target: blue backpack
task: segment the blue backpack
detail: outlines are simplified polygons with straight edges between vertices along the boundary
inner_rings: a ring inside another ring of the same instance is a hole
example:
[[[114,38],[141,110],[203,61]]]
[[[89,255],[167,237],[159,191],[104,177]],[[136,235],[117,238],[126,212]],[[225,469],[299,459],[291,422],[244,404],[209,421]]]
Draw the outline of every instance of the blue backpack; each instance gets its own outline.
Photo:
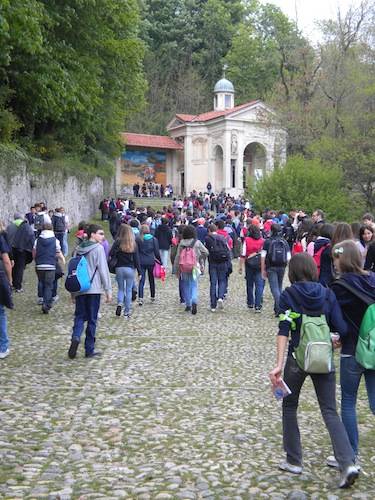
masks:
[[[65,282],[65,287],[68,292],[72,293],[85,292],[89,290],[96,273],[97,269],[96,267],[93,275],[91,279],[90,279],[87,259],[82,255],[78,255],[71,258],[68,265],[68,269],[67,276]]]

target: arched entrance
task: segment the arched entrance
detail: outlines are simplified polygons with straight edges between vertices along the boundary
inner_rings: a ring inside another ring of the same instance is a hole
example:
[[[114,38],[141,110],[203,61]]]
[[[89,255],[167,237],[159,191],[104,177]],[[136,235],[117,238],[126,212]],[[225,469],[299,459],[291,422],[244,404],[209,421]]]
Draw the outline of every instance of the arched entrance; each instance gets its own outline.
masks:
[[[247,186],[247,178],[249,177],[255,180],[259,179],[265,174],[266,168],[266,151],[265,147],[261,143],[254,142],[247,145],[244,151],[243,164],[243,187],[246,188]]]
[[[217,145],[215,148],[214,152],[215,164],[215,177],[214,188],[215,192],[220,192],[224,187],[224,183],[223,160],[223,150],[221,146]]]

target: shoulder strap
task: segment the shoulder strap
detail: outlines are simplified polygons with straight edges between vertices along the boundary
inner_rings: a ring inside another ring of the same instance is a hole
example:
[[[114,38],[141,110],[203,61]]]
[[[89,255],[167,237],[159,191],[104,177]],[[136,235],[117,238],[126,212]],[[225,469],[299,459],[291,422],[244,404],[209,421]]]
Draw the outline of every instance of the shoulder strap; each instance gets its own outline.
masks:
[[[334,284],[337,284],[351,293],[356,297],[363,302],[368,306],[375,303],[375,300],[369,295],[356,289],[356,288],[352,286],[344,280],[343,279],[339,279],[334,282]]]

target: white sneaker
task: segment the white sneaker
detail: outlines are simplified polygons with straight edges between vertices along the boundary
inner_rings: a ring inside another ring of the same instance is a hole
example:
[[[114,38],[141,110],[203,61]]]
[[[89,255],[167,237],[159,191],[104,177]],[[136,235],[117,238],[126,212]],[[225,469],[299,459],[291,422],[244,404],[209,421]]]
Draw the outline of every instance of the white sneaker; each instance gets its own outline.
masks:
[[[216,308],[211,308],[211,312],[215,313],[216,312]]]
[[[330,467],[337,468],[339,468],[339,465],[335,457],[333,456],[328,456],[326,460],[326,465]]]
[[[284,461],[279,464],[279,469],[285,471],[295,474],[301,474],[303,469],[302,466],[293,465],[288,463],[287,461]]]
[[[220,297],[217,301],[217,305],[219,309],[223,309],[224,308],[224,304],[223,299],[220,299]]]
[[[7,351],[1,352],[0,353],[0,359],[3,359],[7,357],[10,353],[9,349],[5,350]]]
[[[37,301],[38,306],[39,305],[43,305],[43,303],[44,301],[42,297],[39,297]]]
[[[52,302],[55,303],[59,300],[59,296],[57,295],[53,297],[52,298]]]
[[[339,484],[339,488],[347,488],[353,485],[359,475],[359,471],[357,467],[354,465],[350,465],[343,471],[341,475]]]

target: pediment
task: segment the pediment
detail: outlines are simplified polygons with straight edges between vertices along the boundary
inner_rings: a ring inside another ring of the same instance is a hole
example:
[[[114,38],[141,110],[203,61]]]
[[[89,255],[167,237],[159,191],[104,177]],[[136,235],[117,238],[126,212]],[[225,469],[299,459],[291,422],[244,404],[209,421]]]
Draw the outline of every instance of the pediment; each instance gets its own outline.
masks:
[[[258,101],[258,102],[243,109],[235,110],[233,112],[226,115],[227,120],[249,121],[258,122],[269,122],[274,115],[274,111],[263,103]]]

